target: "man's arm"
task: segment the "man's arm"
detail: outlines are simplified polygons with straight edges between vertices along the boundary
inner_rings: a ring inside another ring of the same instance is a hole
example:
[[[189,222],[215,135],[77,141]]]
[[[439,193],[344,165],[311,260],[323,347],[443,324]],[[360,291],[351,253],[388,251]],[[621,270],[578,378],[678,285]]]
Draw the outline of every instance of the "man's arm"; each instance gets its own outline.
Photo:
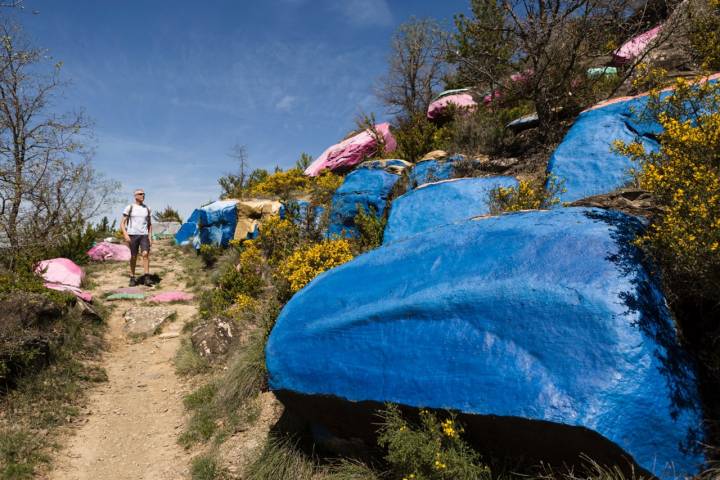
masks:
[[[126,229],[127,221],[128,217],[124,212],[123,215],[120,226],[121,231],[126,242],[130,243],[130,239]]]

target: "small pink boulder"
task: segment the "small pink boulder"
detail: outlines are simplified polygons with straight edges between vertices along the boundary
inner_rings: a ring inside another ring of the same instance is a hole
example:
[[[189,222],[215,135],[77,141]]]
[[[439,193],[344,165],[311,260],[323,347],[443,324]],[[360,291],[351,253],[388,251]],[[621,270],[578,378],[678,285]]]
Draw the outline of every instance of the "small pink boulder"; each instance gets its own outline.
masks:
[[[189,301],[193,300],[194,296],[195,295],[184,292],[178,291],[170,291],[157,294],[148,299],[149,301],[163,303],[176,302]]]
[[[433,120],[443,115],[451,104],[458,108],[470,111],[477,109],[477,104],[470,93],[465,91],[461,92],[443,95],[438,98],[429,105],[427,113],[427,118]]]
[[[347,169],[360,163],[377,151],[377,142],[369,130],[364,131],[328,148],[306,169],[304,173],[309,176],[315,176],[319,175],[321,171],[327,168],[331,170],[342,169]],[[380,135],[382,135],[385,143],[385,151],[388,153],[395,151],[397,144],[395,139],[391,132],[389,123],[375,124],[375,128]]]
[[[613,53],[613,62],[617,65],[623,65],[633,61],[636,58],[643,53],[648,46],[662,31],[662,25],[658,25],[658,26],[641,34],[634,37],[625,43]]]
[[[129,246],[122,244],[117,244],[106,242],[101,242],[91,248],[87,253],[90,258],[95,261],[129,261],[131,256]]]
[[[79,288],[83,279],[85,274],[82,268],[76,264],[71,260],[64,258],[56,258],[54,259],[44,260],[38,263],[36,267],[35,272],[43,277],[46,282],[54,284],[60,284]]]

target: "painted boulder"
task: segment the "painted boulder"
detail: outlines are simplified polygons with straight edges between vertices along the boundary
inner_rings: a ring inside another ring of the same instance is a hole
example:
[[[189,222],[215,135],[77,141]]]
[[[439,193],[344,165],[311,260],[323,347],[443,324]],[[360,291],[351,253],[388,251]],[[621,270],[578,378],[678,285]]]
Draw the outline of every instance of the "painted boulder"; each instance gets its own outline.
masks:
[[[129,261],[131,257],[130,250],[128,246],[124,244],[117,244],[103,241],[95,245],[88,250],[87,254],[93,261]]]
[[[634,112],[641,112],[647,102],[647,96],[625,98],[618,101],[601,104],[581,113],[551,157],[548,164],[548,172],[563,184],[565,191],[558,196],[563,201],[570,202],[595,195],[607,193],[628,185],[632,179],[630,171],[635,166],[630,158],[613,151],[613,142],[617,140],[629,143],[639,139],[647,150],[657,151],[659,145],[655,136],[662,131],[658,123],[647,121],[638,121]]]
[[[427,184],[409,192],[399,197],[393,201],[385,230],[383,243],[386,244],[446,225],[489,213],[489,194],[494,188],[516,186],[518,182],[514,177],[496,177],[468,178],[456,179]]]
[[[282,311],[267,343],[266,356],[270,386],[287,407],[337,434],[363,438],[375,427],[371,410],[391,401],[407,408],[453,409],[461,412],[467,439],[483,450],[549,460],[577,462],[583,452],[605,464],[628,461],[662,478],[696,473],[703,459],[696,449],[701,439],[701,414],[693,369],[680,346],[663,296],[642,266],[632,240],[642,227],[638,220],[617,212],[579,207],[487,217],[439,228],[369,252],[320,275],[292,298]]]
[[[662,31],[662,24],[655,27],[632,38],[625,43],[613,53],[613,62],[617,65],[623,65],[631,62],[641,55]]]
[[[71,260],[66,258],[56,258],[41,261],[37,264],[35,270],[37,274],[41,275],[44,280],[52,284],[59,284],[79,288],[85,275],[84,270],[78,265]]]
[[[565,202],[571,202],[596,195],[606,194],[626,186],[632,181],[631,169],[638,166],[629,158],[613,151],[613,143],[618,140],[628,143],[635,141],[641,142],[647,151],[655,152],[660,148],[656,136],[662,132],[662,127],[654,121],[642,118],[641,114],[647,105],[648,99],[647,93],[633,97],[623,97],[610,100],[597,105],[581,113],[551,157],[548,164],[548,172],[564,184],[565,192],[559,195],[560,199]],[[716,82],[720,77],[720,72],[702,79],[705,81]],[[661,92],[661,99],[673,94],[672,89],[668,88]]]
[[[409,184],[411,189],[424,184],[450,179],[454,176],[454,164],[459,161],[463,160],[465,156],[459,155],[442,158],[433,158],[419,161],[409,173]]]
[[[329,216],[329,223],[327,235],[353,236],[357,234],[357,230],[354,219],[361,210],[367,213],[373,212],[379,216],[383,215],[387,206],[389,196],[394,186],[401,177],[394,173],[390,173],[383,168],[376,168],[372,162],[366,162],[345,177],[343,184],[336,190],[333,196]]]
[[[311,176],[318,176],[323,169],[338,170],[347,170],[362,162],[368,157],[376,153],[378,148],[376,138],[369,130],[365,130],[332,146],[327,149],[305,170],[305,174]],[[390,130],[390,123],[382,123],[374,126],[379,136],[382,135],[386,152],[393,152],[397,147],[396,141]]]
[[[237,222],[237,211],[236,207],[238,200],[231,199],[213,202],[195,210],[175,235],[175,242],[180,245],[191,244],[197,248],[202,244],[218,245],[227,246],[230,240],[234,239]]]
[[[471,89],[467,88],[444,91],[429,104],[427,112],[427,118],[431,120],[437,119],[447,113],[450,106],[467,111],[472,111],[477,108],[477,104],[471,94]]]

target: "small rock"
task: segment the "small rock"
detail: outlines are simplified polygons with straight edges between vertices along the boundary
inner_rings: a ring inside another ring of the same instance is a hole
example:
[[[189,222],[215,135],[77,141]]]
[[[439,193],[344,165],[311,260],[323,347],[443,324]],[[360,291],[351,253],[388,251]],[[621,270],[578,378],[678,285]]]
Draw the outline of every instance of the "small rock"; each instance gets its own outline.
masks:
[[[175,311],[167,307],[145,306],[137,306],[129,309],[124,313],[125,323],[124,329],[127,334],[134,335],[152,335],[171,317],[175,314]]]
[[[164,333],[158,336],[158,338],[162,340],[166,339],[170,339],[174,338],[179,337],[179,333],[177,332],[167,332],[169,333]]]

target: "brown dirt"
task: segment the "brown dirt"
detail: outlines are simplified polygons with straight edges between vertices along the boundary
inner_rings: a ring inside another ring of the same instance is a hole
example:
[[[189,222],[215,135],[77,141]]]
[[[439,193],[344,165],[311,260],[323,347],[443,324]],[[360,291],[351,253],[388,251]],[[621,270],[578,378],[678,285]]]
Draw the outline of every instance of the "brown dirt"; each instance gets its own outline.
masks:
[[[151,479],[156,480],[188,478],[191,452],[186,451],[176,443],[186,421],[182,398],[191,388],[176,375],[173,360],[180,343],[180,332],[184,324],[192,319],[198,309],[194,303],[168,305],[178,313],[174,322],[163,325],[161,333],[140,341],[129,339],[123,330],[124,322],[123,315],[128,308],[146,302],[136,301],[117,301],[108,319],[108,352],[104,355],[101,366],[106,369],[110,381],[90,392],[84,422],[64,439],[53,471],[46,477],[54,480]],[[167,241],[154,243],[151,271],[162,274],[162,283],[153,290],[186,290],[176,252]],[[117,262],[101,266],[90,276],[94,284],[93,294],[98,296],[117,288],[127,286],[127,264]]]

